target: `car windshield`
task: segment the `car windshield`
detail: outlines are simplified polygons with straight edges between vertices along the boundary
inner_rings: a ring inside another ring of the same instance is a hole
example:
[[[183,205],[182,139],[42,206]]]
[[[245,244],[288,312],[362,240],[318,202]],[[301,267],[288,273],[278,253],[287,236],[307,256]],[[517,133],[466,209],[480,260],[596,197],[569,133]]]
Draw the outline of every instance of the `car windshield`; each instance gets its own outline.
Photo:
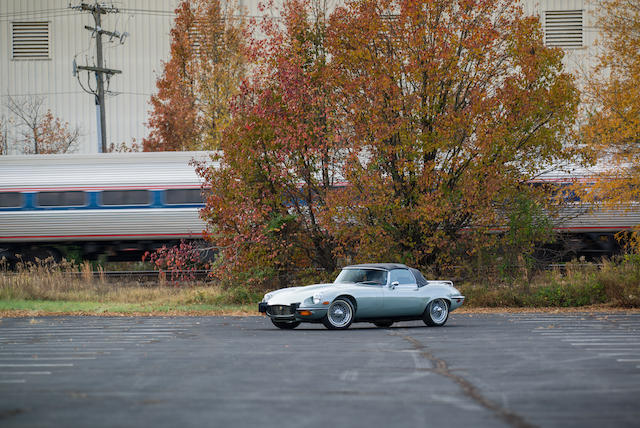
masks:
[[[358,283],[382,285],[386,284],[388,272],[383,270],[371,269],[343,269],[333,283]]]

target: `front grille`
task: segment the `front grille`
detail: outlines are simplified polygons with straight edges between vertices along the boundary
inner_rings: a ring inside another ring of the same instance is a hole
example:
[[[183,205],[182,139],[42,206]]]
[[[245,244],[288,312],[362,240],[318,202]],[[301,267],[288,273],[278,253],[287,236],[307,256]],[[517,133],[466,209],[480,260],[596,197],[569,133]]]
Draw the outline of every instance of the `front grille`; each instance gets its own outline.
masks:
[[[290,306],[286,305],[272,305],[267,308],[267,313],[270,315],[293,315],[294,313],[294,308]]]

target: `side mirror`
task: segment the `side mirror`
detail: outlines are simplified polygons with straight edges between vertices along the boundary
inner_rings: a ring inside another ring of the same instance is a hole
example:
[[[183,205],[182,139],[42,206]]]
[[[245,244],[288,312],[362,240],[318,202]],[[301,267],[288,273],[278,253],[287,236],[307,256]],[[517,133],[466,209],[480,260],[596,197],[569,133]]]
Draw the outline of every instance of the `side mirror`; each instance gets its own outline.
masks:
[[[399,282],[397,281],[395,281],[391,283],[390,287],[391,289],[395,289],[399,284]]]

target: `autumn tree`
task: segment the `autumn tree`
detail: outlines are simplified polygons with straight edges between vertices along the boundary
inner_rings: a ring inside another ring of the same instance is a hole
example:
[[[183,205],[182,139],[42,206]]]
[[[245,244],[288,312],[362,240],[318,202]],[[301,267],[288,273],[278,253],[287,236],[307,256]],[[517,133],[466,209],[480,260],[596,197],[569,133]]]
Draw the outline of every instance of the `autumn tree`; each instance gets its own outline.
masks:
[[[577,153],[565,136],[576,116],[578,95],[571,76],[563,71],[561,50],[545,48],[539,18],[525,15],[519,3],[509,0],[349,0],[332,15],[328,44],[340,99],[338,106],[345,113],[351,134],[350,156],[343,174],[351,185],[332,202],[334,222],[326,224],[340,243],[340,252],[351,255],[355,261],[386,260],[401,261],[418,266],[445,265],[470,256],[492,243],[490,231],[504,224],[504,217],[515,210],[522,195],[536,199],[526,182],[554,163],[570,159]]]
[[[335,243],[323,222],[326,215],[326,199],[340,176],[343,140],[340,134],[341,125],[335,110],[325,43],[327,27],[326,9],[322,2],[307,2],[292,0],[284,3],[281,20],[264,19],[256,30],[261,34],[252,40],[250,57],[253,72],[235,101],[232,120],[221,142],[222,153],[217,157],[219,167],[201,170],[212,190],[203,216],[212,224],[210,237],[221,251],[219,274],[265,271],[279,280],[278,285],[287,284],[295,271],[307,268],[320,268],[329,273],[336,269]]]
[[[563,72],[561,50],[545,48],[538,18],[525,16],[518,4],[508,0],[351,0],[328,15],[325,2],[290,0],[284,2],[281,20],[264,19],[259,38],[252,39],[249,60],[251,71],[234,103],[230,125],[225,131],[216,167],[200,169],[212,191],[203,214],[210,225],[210,238],[220,250],[218,273],[258,272],[279,277],[279,284],[291,283],[287,274],[300,268],[317,268],[327,273],[343,262],[396,261],[423,267],[443,265],[474,255],[493,242],[492,229],[504,230],[505,225],[538,222],[537,215],[524,215],[523,210],[542,212],[536,192],[526,182],[552,163],[572,159],[577,153],[565,136],[576,116],[578,96],[571,76]],[[534,239],[540,234],[506,234],[511,243]]]
[[[7,106],[14,117],[17,134],[13,146],[17,146],[22,153],[29,154],[42,154],[69,153],[76,150],[80,132],[79,127],[71,128],[69,124],[54,116],[52,112],[44,109],[44,99],[39,97],[28,97],[20,99],[15,99],[10,97]],[[8,140],[4,143],[8,146]]]
[[[170,59],[163,65],[163,73],[157,82],[158,93],[151,97],[151,109],[148,125],[151,134],[143,141],[144,151],[161,151],[215,149],[220,145],[221,133],[229,121],[229,102],[239,89],[239,84],[244,73],[243,36],[244,22],[238,15],[234,2],[222,2],[218,0],[183,0],[176,10],[175,26],[171,31]]]
[[[611,207],[628,206],[629,202],[640,201],[640,88],[638,84],[640,80],[640,5],[637,1],[627,0],[606,0],[599,3],[598,26],[601,32],[598,47],[600,48],[595,67],[587,78],[585,93],[586,97],[587,123],[582,129],[584,140],[599,158],[600,165],[604,166],[606,170],[590,194],[597,195],[599,202]],[[640,242],[637,236],[632,242]]]

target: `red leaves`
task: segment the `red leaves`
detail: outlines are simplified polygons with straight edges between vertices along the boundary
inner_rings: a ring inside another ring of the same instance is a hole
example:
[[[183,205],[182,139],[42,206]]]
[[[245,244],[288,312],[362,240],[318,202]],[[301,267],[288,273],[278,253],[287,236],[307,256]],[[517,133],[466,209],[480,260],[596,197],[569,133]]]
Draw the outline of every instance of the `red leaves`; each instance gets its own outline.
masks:
[[[202,261],[203,257],[200,249],[195,243],[182,240],[179,245],[169,247],[163,246],[152,253],[146,252],[143,257],[143,261],[148,260],[155,265],[156,269],[163,273],[169,273],[171,282],[175,285],[179,285],[184,283],[184,281],[195,281],[197,271],[209,269],[208,263]]]
[[[339,258],[365,261],[378,260],[403,261],[416,265],[450,262],[491,243],[490,238],[479,238],[481,230],[498,221],[496,206],[508,204],[526,180],[546,163],[567,160],[574,154],[561,141],[575,117],[577,96],[572,80],[563,73],[559,52],[544,47],[539,21],[528,17],[511,0],[394,0],[348,1],[329,16],[316,2],[295,0],[285,2],[281,21],[262,19],[259,38],[248,41],[252,74],[246,78],[233,102],[232,117],[221,141],[220,169],[200,170],[212,191],[202,215],[210,223],[210,237],[222,252],[222,263],[216,268],[221,275],[232,275],[257,269],[273,269],[282,279],[298,268],[334,269]]]

